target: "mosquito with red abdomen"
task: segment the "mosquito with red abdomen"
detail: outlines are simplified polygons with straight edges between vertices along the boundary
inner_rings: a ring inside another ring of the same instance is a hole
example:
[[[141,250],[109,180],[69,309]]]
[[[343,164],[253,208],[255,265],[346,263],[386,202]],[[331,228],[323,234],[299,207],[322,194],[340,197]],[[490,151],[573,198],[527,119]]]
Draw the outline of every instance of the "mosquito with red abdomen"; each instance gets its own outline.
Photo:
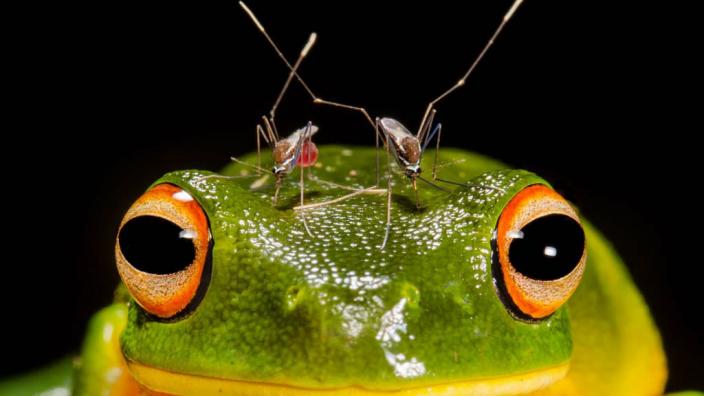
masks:
[[[470,76],[518,8],[524,0],[515,0],[504,16],[502,20],[491,37],[465,73],[455,84],[428,104],[416,134],[412,134],[403,124],[393,118],[385,117],[372,119],[365,108],[327,100],[320,98],[313,92],[275,44],[251,10],[241,0],[240,5],[246,12],[293,74],[312,98],[314,103],[347,109],[360,112],[374,129],[377,148],[379,139],[382,138],[387,151],[387,157],[391,157],[390,152],[405,176],[409,178],[416,195],[416,206],[420,206],[417,187],[417,179],[437,188],[443,189],[420,175],[422,171],[420,166],[423,154],[434,137],[436,139],[435,154],[433,164],[432,179],[440,182],[463,186],[471,186],[467,183],[461,183],[443,179],[437,177],[437,162],[442,128],[440,123],[433,125],[436,112],[435,106],[450,94],[464,85]],[[387,216],[385,236],[380,248],[384,249],[388,241],[391,225],[391,170],[387,167]],[[379,159],[377,153],[377,184],[379,184]],[[297,208],[302,209],[311,208],[311,204]],[[495,187],[483,186],[483,187],[501,190]],[[312,204],[320,207],[322,203]]]
[[[277,204],[278,196],[283,181],[296,167],[300,168],[300,205],[304,205],[304,169],[315,165],[318,157],[318,150],[311,137],[320,129],[309,121],[307,125],[295,131],[285,138],[280,138],[278,132],[275,121],[275,113],[297,70],[303,60],[315,43],[316,35],[312,33],[307,42],[300,53],[296,63],[290,70],[289,75],[283,87],[270,111],[268,116],[262,116],[262,124],[256,125],[257,155],[257,164],[255,165],[244,162],[235,157],[230,157],[233,161],[256,170],[256,175],[233,176],[211,175],[202,178],[214,178],[212,177],[231,179],[261,175],[270,173],[261,166],[261,138],[268,144],[272,151],[273,166],[271,172],[275,178],[275,191],[272,199],[273,205]],[[306,217],[302,214],[303,223],[308,235],[313,236],[307,224]]]
[[[256,175],[262,175],[270,172],[261,166],[261,138],[269,145],[272,151],[273,166],[271,172],[275,177],[275,191],[272,204],[276,205],[279,192],[283,179],[291,173],[297,167],[302,169],[316,165],[318,150],[311,137],[320,129],[309,121],[306,126],[298,129],[285,138],[280,138],[275,120],[275,113],[302,61],[316,42],[316,36],[313,32],[300,53],[296,63],[291,68],[287,79],[270,111],[268,116],[262,116],[262,123],[256,125],[257,157],[257,164],[255,165],[244,162],[235,157],[231,157],[232,160],[257,171]],[[205,177],[233,178],[250,177],[255,175],[233,176],[210,175]],[[303,186],[301,182],[301,195],[303,198]]]

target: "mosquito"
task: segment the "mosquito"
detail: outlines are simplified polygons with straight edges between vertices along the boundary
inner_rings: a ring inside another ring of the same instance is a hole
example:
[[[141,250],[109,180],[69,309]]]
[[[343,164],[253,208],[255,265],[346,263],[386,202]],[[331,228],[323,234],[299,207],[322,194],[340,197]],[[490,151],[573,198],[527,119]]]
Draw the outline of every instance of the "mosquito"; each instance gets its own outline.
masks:
[[[465,85],[468,78],[476,68],[521,4],[524,0],[515,0],[504,15],[500,23],[488,41],[468,69],[456,83],[430,102],[427,106],[415,135],[399,121],[389,117],[377,117],[373,120],[365,108],[323,99],[315,94],[279,49],[250,9],[241,1],[239,3],[282,60],[311,97],[314,103],[326,105],[360,112],[374,129],[377,149],[381,138],[386,148],[388,158],[393,152],[393,158],[406,177],[410,179],[416,198],[416,206],[420,207],[417,185],[418,179],[434,187],[445,190],[421,176],[422,170],[420,166],[423,154],[434,137],[436,139],[435,152],[432,171],[432,179],[442,182],[462,186],[468,186],[468,184],[442,179],[437,176],[437,163],[442,127],[441,123],[433,124],[436,112],[436,105],[453,92]],[[387,167],[387,212],[385,237],[379,249],[384,250],[389,238],[391,226],[391,169]],[[379,184],[379,158],[377,153],[376,163],[377,185]],[[310,206],[302,206],[298,209],[304,209]]]
[[[295,64],[290,69],[288,77],[268,115],[262,115],[262,123],[256,125],[257,157],[256,165],[244,162],[235,157],[231,157],[231,160],[257,171],[255,175],[235,176],[209,175],[203,178],[209,178],[213,177],[231,179],[245,177],[260,176],[264,174],[273,174],[275,178],[275,191],[271,203],[276,206],[280,190],[284,179],[293,172],[295,168],[300,168],[300,205],[304,205],[304,169],[315,165],[318,157],[318,149],[311,139],[320,129],[310,121],[303,127],[298,129],[285,138],[280,138],[276,125],[275,118],[276,111],[301,63],[315,43],[317,37],[313,32],[301,51]],[[272,151],[273,166],[270,172],[261,166],[261,138],[267,143]],[[308,235],[313,236],[308,226],[304,215],[302,213],[302,219]]]

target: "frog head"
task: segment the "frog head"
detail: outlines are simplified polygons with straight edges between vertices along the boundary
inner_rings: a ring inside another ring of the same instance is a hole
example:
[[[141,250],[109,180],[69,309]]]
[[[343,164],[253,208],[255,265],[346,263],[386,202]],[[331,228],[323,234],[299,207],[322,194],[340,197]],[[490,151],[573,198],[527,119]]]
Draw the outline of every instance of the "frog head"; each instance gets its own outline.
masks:
[[[443,149],[439,161],[451,163],[441,170],[444,176],[467,185],[440,189],[420,184],[421,209],[416,208],[413,190],[404,176],[394,176],[391,231],[387,245],[380,250],[386,223],[386,200],[384,194],[361,194],[344,201],[301,211],[293,209],[298,203],[298,177],[283,181],[279,204],[272,207],[273,175],[253,176],[247,168],[234,163],[222,172],[232,178],[216,177],[211,172],[190,170],[170,173],[157,180],[124,216],[116,243],[117,268],[131,295],[127,324],[121,338],[121,349],[133,376],[145,387],[162,392],[184,394],[373,394],[395,391],[405,395],[466,393],[499,394],[528,392],[562,379],[569,366],[572,347],[569,318],[563,305],[579,284],[586,260],[584,235],[576,211],[541,178],[527,171],[509,169],[497,162],[466,151]],[[376,174],[374,149],[329,146],[320,148],[320,159],[313,171],[317,177],[306,182],[307,202],[325,201],[350,193],[330,182],[358,187],[372,185]],[[312,235],[305,232],[303,215]]]

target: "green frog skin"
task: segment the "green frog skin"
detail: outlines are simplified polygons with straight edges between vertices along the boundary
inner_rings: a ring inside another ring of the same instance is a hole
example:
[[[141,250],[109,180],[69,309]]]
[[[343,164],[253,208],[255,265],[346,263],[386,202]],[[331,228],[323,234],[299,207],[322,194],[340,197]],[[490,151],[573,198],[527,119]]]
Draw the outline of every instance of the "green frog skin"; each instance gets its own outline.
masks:
[[[113,304],[96,313],[89,325],[80,357],[0,385],[0,394],[34,394],[50,390],[76,395],[182,394],[187,395],[485,395],[514,394],[549,395],[662,395],[666,378],[666,363],[659,335],[647,308],[621,261],[606,239],[581,217],[586,261],[574,278],[574,295],[537,315],[526,314],[510,292],[512,285],[500,260],[501,238],[496,232],[513,202],[531,188],[551,194],[549,183],[532,173],[508,168],[500,162],[466,151],[442,148],[439,161],[451,163],[441,170],[442,177],[469,183],[448,193],[420,183],[421,209],[416,209],[413,190],[402,176],[394,175],[392,225],[388,246],[380,251],[386,220],[386,195],[370,191],[334,204],[298,211],[298,177],[284,181],[277,207],[271,205],[272,175],[231,179],[209,176],[212,172],[193,170],[171,172],[154,182],[150,191],[175,191],[176,205],[185,205],[203,213],[207,222],[194,226],[195,261],[176,279],[173,274],[143,274],[128,261],[127,241],[132,239],[130,213],[153,214],[156,206],[133,207],[123,222],[115,252],[122,279]],[[318,179],[306,181],[306,204],[328,200],[350,193],[328,182],[357,187],[372,186],[375,176],[375,149],[358,147],[323,146],[313,172]],[[234,163],[223,170],[222,175],[245,175],[253,171]],[[303,229],[303,214],[314,238]],[[171,287],[183,288],[186,292],[173,294]],[[138,202],[151,202],[149,192]],[[242,160],[254,162],[253,153]],[[432,157],[421,165],[430,168]]]

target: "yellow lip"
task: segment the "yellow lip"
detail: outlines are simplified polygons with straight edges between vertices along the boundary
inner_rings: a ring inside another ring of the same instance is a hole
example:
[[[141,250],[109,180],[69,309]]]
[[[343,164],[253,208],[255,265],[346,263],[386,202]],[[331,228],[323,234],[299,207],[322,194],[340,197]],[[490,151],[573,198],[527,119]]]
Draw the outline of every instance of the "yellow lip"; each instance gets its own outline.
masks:
[[[435,385],[391,391],[375,391],[356,386],[331,389],[312,389],[276,384],[230,380],[175,373],[143,365],[133,361],[128,363],[129,370],[138,382],[152,390],[175,395],[198,395],[207,396],[211,395],[266,396],[301,396],[305,395],[348,396],[364,396],[379,395],[408,396],[431,395],[435,396],[466,395],[483,395],[481,396],[520,394],[543,388],[563,378],[568,370],[568,363],[542,370],[514,375]]]

